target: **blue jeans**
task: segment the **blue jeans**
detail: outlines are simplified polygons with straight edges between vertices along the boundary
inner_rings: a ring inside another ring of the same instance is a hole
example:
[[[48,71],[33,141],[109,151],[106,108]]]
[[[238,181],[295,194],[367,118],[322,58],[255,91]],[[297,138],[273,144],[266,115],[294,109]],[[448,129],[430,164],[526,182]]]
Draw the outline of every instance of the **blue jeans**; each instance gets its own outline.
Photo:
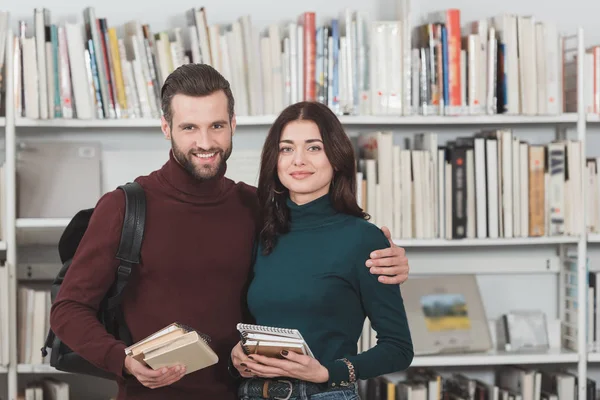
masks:
[[[284,397],[279,397],[280,399],[293,400],[360,400],[358,389],[358,385],[355,383],[348,386],[335,388],[323,388],[315,393],[314,387],[315,384],[308,382],[293,380],[294,392],[296,394],[288,398]],[[248,387],[243,384],[239,387],[238,396],[240,400],[266,400],[263,396],[249,393]],[[307,390],[310,386],[314,390]]]

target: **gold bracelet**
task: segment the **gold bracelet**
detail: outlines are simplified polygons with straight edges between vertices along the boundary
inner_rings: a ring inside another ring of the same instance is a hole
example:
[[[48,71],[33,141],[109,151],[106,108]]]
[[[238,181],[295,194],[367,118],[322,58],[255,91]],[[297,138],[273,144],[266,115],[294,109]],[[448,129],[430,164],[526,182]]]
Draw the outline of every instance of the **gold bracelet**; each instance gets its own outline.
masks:
[[[344,358],[340,360],[342,360],[347,366],[349,371],[349,382],[352,383],[356,382],[356,378],[354,366],[353,365],[348,359]]]

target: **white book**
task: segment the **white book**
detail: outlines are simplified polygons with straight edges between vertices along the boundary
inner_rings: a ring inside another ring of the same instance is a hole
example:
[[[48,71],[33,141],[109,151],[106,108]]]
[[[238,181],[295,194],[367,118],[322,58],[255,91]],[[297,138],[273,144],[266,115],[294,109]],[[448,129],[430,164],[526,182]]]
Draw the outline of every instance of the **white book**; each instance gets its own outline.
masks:
[[[401,235],[402,239],[408,239],[413,238],[413,223],[414,219],[413,212],[413,196],[414,188],[412,180],[411,150],[402,149],[400,154],[401,184],[401,191],[402,197],[401,201],[402,229]]]
[[[401,160],[401,147],[398,145],[394,145],[392,150],[393,176],[393,225],[390,229],[394,238],[401,238],[402,232],[402,183]]]
[[[287,24],[287,32],[289,43],[289,55],[290,53],[289,61],[290,83],[290,101],[292,104],[300,101],[298,81],[298,77],[303,71],[299,69],[298,60],[298,54],[299,50],[298,45],[298,25],[294,21]],[[328,75],[331,80],[333,69],[333,64],[330,60],[328,64],[329,68]],[[332,57],[330,50],[329,53],[329,57]],[[331,86],[328,86],[329,90],[331,90]],[[331,98],[330,94],[327,98]],[[331,38],[328,39],[331,43]],[[331,46],[330,42],[329,46]]]
[[[451,241],[453,234],[453,223],[452,218],[453,214],[452,189],[453,191],[452,178],[452,174],[453,170],[452,165],[449,161],[445,165],[446,169],[445,174],[446,179],[445,186],[445,193],[446,201],[445,199],[446,210],[445,208],[446,221],[445,223],[446,227],[445,238]]]
[[[39,119],[48,119],[48,88],[46,66],[45,26],[44,15],[44,9],[40,8],[34,8],[34,34],[36,49],[36,61],[38,85],[39,95],[37,96],[39,103]]]
[[[537,98],[537,114],[544,115],[548,114],[548,99],[547,88],[548,82],[546,69],[547,57],[546,52],[548,47],[546,44],[546,36],[543,22],[538,22],[535,24],[536,60],[536,68]]]
[[[500,220],[501,216],[499,198],[499,188],[498,173],[499,169],[498,158],[498,150],[499,144],[497,139],[493,138],[486,138],[486,160],[487,182],[487,211],[488,219],[487,217],[488,238],[500,238]]]
[[[476,195],[475,188],[475,168],[474,149],[467,149],[465,158],[466,164],[466,194],[467,192],[466,201],[467,201],[466,208],[467,223],[466,236],[467,238],[471,239],[476,237],[476,214],[475,199]]]
[[[520,159],[519,138],[514,134],[512,137],[512,196],[513,208],[512,212],[513,222],[513,237],[521,237],[521,225],[520,221],[521,215],[520,207],[521,203],[521,190],[520,177],[522,173],[520,169],[521,166]]]
[[[423,159],[426,152],[419,150],[413,150],[412,153],[413,188],[413,217],[414,223],[413,238],[420,239],[425,238],[424,215],[426,207],[424,199],[424,185],[426,181],[423,169]]]
[[[437,206],[437,233],[436,238],[444,238],[445,236],[445,189],[445,149],[438,149],[437,154],[437,181],[436,194],[437,198],[436,202]]]
[[[526,143],[520,143],[519,149],[520,153],[520,172],[519,176],[520,184],[520,227],[520,231],[521,237],[529,237],[529,145]]]
[[[274,113],[279,113],[284,107],[284,103],[283,99],[284,93],[283,83],[282,54],[282,42],[279,25],[275,24],[271,24],[268,28],[268,33],[270,40],[270,60],[271,70],[270,74],[272,81],[272,90]]]
[[[548,144],[549,174],[548,196],[549,200],[548,206],[549,208],[549,235],[553,236],[564,234],[565,230],[565,171],[566,165],[565,160],[566,150],[564,142],[553,142]]]
[[[512,147],[512,131],[508,130],[499,130],[502,148],[501,151],[502,157],[501,161],[502,169],[502,185],[501,183],[502,194],[503,234],[504,238],[513,238],[513,207],[512,184],[513,180],[512,171],[513,160]]]
[[[545,67],[546,79],[546,110],[548,114],[556,115],[562,112],[563,97],[562,92],[562,79],[561,75],[562,55],[558,30],[556,22],[550,21],[543,22],[544,32],[544,44],[545,46],[544,53],[546,57]]]
[[[266,36],[260,36],[260,43],[261,61],[262,71],[263,92],[264,111],[266,115],[275,114],[275,108],[273,92],[273,83],[271,71],[272,70],[271,57],[271,50],[270,37]]]
[[[36,53],[35,38],[31,37],[26,37],[22,39],[23,55],[23,79],[25,102],[25,117],[33,119],[37,119],[40,118],[40,102],[39,97],[40,95],[38,79],[37,58]]]
[[[474,140],[474,159],[475,181],[475,189],[476,227],[476,237],[480,239],[487,237],[487,194],[486,179],[486,138],[476,137]]]
[[[520,80],[518,50],[517,17],[511,14],[506,13],[493,18],[493,25],[497,33],[498,40],[504,44],[504,69],[506,76],[507,104],[506,103],[507,114],[520,114],[521,110],[520,91]]]

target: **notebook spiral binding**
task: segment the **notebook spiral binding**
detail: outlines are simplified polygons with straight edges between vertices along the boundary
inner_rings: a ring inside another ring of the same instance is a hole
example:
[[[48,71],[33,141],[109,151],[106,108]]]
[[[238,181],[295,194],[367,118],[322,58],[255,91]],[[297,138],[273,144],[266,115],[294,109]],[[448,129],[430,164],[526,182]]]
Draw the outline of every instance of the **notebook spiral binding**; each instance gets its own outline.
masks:
[[[269,327],[256,325],[246,324],[240,324],[238,328],[239,330],[244,331],[264,332],[269,333],[274,333],[295,334],[296,330],[284,328],[274,327]]]
[[[210,344],[212,340],[212,338],[208,335],[197,330],[189,326],[184,324],[178,323],[178,326],[182,328],[186,331],[188,332],[195,331],[199,336],[206,344]]]
[[[241,343],[241,347],[245,355],[250,355],[250,351],[249,347],[245,344],[247,340],[247,338],[246,337],[242,337]]]

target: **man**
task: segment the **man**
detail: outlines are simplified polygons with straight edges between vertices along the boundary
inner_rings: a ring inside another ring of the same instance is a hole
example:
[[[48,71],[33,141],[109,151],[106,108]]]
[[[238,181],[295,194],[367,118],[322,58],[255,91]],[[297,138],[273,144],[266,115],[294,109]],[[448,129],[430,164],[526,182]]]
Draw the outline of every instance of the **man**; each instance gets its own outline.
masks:
[[[236,323],[249,320],[245,311],[245,290],[250,275],[254,240],[258,225],[258,204],[254,187],[225,178],[226,162],[232,150],[232,136],[235,130],[234,100],[228,82],[214,69],[207,65],[189,64],[176,69],[165,81],[161,95],[163,116],[161,121],[162,131],[172,146],[168,161],[158,170],[136,179],[144,188],[147,199],[147,220],[140,264],[131,279],[123,298],[123,312],[134,341],[140,340],[173,322],[180,322],[212,337],[212,345],[219,357],[219,364],[187,375],[176,367],[155,371],[124,354],[125,344],[108,334],[95,317],[100,301],[113,281],[118,264],[115,256],[119,243],[124,213],[124,194],[118,189],[105,194],[99,201],[51,311],[51,328],[69,347],[95,365],[114,374],[119,386],[118,399],[195,399],[232,400],[236,398],[235,382],[229,374],[227,367],[231,349],[239,340]],[[372,268],[373,273],[389,275],[379,278],[390,284],[398,284],[407,279],[408,265],[403,249],[392,246],[377,252],[380,258],[369,260],[372,264],[389,268]]]

